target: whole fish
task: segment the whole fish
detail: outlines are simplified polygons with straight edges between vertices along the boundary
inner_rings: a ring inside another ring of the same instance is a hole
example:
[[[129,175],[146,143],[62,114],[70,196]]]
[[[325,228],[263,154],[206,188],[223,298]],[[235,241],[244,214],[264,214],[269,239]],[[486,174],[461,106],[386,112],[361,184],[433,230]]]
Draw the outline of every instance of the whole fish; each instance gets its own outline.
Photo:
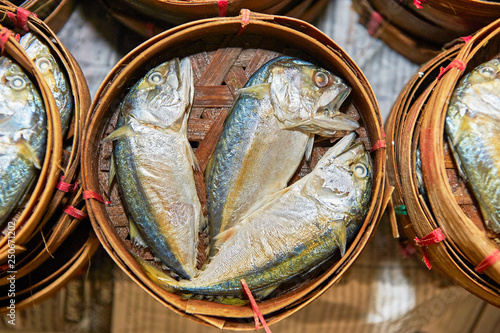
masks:
[[[66,133],[69,126],[73,110],[73,98],[70,84],[68,79],[60,67],[54,56],[51,53],[47,45],[42,42],[34,35],[30,33],[27,33],[21,37],[19,42],[28,55],[33,61],[44,79],[47,83],[53,95],[60,114],[63,137]]]
[[[268,196],[286,187],[288,182],[296,171],[304,155],[310,156],[315,135],[332,136],[336,131],[356,129],[360,124],[338,111],[351,89],[339,78],[324,69],[305,61],[289,57],[279,57],[262,66],[250,79],[239,95],[233,106],[206,173],[210,241],[210,254],[213,255],[216,245],[213,241],[218,234],[232,227],[252,206],[257,205]]]
[[[135,84],[124,99],[117,122],[117,129],[104,140],[114,140],[113,155],[113,162],[124,205],[129,215],[132,241],[148,246],[158,258],[176,274],[185,279],[191,279],[196,273],[198,234],[203,218],[201,205],[197,195],[193,173],[196,163],[193,151],[187,138],[187,121],[194,93],[192,69],[189,57],[180,61],[176,59],[166,62],[150,70],[145,77]]]
[[[454,91],[446,116],[445,127],[452,150],[463,174],[467,179],[480,206],[487,227],[494,232],[500,233],[500,144],[499,140],[500,136],[500,59],[492,59],[474,69],[461,80]]]
[[[0,224],[8,219],[13,210],[17,208],[34,180],[36,175],[36,168],[40,169],[45,154],[47,135],[47,124],[46,113],[40,95],[20,66],[6,57],[0,57],[0,181],[2,185],[0,189]]]
[[[356,134],[352,133],[343,138],[322,157],[312,172],[272,197],[258,209],[243,217],[242,221],[218,237],[224,238],[217,253],[203,271],[194,280],[177,282],[161,271],[149,264],[142,262],[145,271],[153,280],[168,291],[192,295],[215,296],[242,296],[241,279],[245,279],[255,297],[265,297],[282,283],[295,276],[308,271],[327,260],[337,251],[344,255],[347,242],[351,240],[359,229],[368,208],[371,196],[372,173],[370,157],[362,143],[353,143]]]

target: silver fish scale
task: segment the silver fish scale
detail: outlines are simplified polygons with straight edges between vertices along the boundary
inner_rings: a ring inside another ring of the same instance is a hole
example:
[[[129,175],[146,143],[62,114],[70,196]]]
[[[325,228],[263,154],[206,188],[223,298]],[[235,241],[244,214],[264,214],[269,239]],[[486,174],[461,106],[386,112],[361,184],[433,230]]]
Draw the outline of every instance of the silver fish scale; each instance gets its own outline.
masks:
[[[19,43],[24,49],[28,56],[32,59],[48,86],[53,95],[60,114],[62,133],[65,135],[69,127],[74,108],[74,104],[70,81],[62,70],[56,59],[51,53],[48,47],[43,43],[34,35],[30,33],[28,33],[22,36]]]
[[[0,120],[0,177],[0,181],[2,185],[0,189],[0,223],[5,222],[13,210],[17,208],[34,180],[36,173],[35,164],[41,166],[46,148],[47,124],[46,114],[39,93],[19,66],[6,57],[0,57]]]
[[[461,170],[465,175],[480,206],[487,227],[496,233],[500,233],[500,145],[498,141],[500,134],[500,79],[496,76],[500,69],[500,61],[494,59],[477,67],[461,80],[454,92],[446,115],[445,128],[450,141],[450,147],[456,158]]]

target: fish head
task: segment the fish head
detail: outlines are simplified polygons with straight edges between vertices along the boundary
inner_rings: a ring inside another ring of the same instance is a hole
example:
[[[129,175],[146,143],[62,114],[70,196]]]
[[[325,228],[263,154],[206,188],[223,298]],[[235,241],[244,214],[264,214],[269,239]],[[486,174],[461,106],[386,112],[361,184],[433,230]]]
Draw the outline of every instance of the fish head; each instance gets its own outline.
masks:
[[[34,35],[30,33],[28,33],[21,37],[19,42],[28,55],[33,61],[36,67],[40,72],[52,90],[57,88],[57,83],[60,79],[58,76],[62,75],[62,73],[59,69],[57,62],[54,57],[50,52],[48,47],[44,44]]]
[[[500,109],[500,61],[497,57],[478,66],[473,70],[463,79],[463,83],[457,88],[457,91],[463,104],[468,106],[467,109],[463,108],[461,116],[466,109],[473,118],[477,114],[481,114],[486,115],[495,119],[500,119],[498,112]],[[466,91],[469,91],[469,93],[460,94]]]
[[[372,173],[371,160],[369,155],[364,146],[361,142],[354,142],[355,134],[351,133],[343,138],[333,147],[328,150],[319,162],[311,174],[311,179],[304,188],[305,194],[318,202],[323,210],[337,214],[347,214],[356,215],[364,212],[369,201],[371,193]]]
[[[19,65],[5,57],[0,57],[0,93],[3,97],[0,102],[0,135],[12,135],[15,133],[21,134],[22,130],[31,128],[40,118],[45,116],[41,110],[43,109],[40,96],[28,77]]]
[[[325,69],[307,62],[293,58],[285,57],[272,66],[269,81],[270,96],[276,117],[280,126],[289,129],[296,129],[325,136],[330,136],[338,130],[352,131],[360,126],[357,122],[339,111],[340,107],[350,93],[351,89],[343,80]]]
[[[152,69],[134,85],[122,104],[122,112],[124,116],[133,118],[139,123],[155,125],[162,128],[166,128],[183,121],[186,111],[191,105],[194,94],[192,67],[188,57],[180,61],[176,58],[163,63]]]

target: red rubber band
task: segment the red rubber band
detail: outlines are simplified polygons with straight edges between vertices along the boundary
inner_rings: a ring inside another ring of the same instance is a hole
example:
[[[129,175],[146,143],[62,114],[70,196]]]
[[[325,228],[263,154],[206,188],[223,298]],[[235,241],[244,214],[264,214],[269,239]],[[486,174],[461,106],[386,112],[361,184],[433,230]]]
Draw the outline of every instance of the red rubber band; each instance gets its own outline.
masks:
[[[442,67],[440,68],[440,72],[437,78],[437,80],[440,80],[444,74],[448,72],[451,68],[457,68],[461,71],[463,72],[464,71],[466,67],[466,63],[461,60],[457,59],[455,59],[445,68]]]
[[[373,152],[381,148],[386,148],[386,141],[384,140],[379,140],[379,142],[378,140],[370,150],[370,152]]]
[[[461,39],[465,42],[463,43],[468,43],[472,38],[472,36],[466,36],[464,37],[460,37],[460,39]]]
[[[413,2],[416,8],[421,9],[423,8],[422,5],[426,0],[414,0]]]
[[[31,12],[21,7],[18,7],[17,10],[17,20],[20,28],[24,29],[25,31],[29,31],[29,28],[27,23],[28,21],[29,16],[32,14]]]
[[[2,54],[4,51],[5,45],[12,34],[12,33],[8,28],[4,27],[2,27],[2,29],[0,31],[0,47]]]
[[[111,202],[109,200],[107,201],[99,194],[93,191],[88,190],[83,192],[83,199],[85,200],[90,199],[94,199],[99,201],[107,205],[111,204]]]
[[[240,13],[241,13],[241,28],[237,34],[237,36],[241,35],[248,25],[250,21],[250,10],[246,9],[242,9]]]
[[[487,269],[489,268],[497,262],[500,261],[500,250],[496,249],[487,257],[479,264],[473,269],[478,273],[482,273]]]
[[[88,218],[88,215],[80,210],[75,208],[75,207],[70,206],[66,206],[64,210],[65,213],[77,219],[83,219]]]
[[[420,239],[417,237],[415,237],[415,242],[417,246],[422,247],[424,247],[438,243],[444,240],[445,240],[446,237],[440,228],[434,230],[426,236]],[[424,256],[423,260],[425,263],[428,269],[431,269],[431,264],[430,259],[426,251],[422,248],[423,256]]]
[[[64,182],[65,177],[61,175],[59,183],[57,184],[56,188],[61,191],[66,192],[66,193],[75,191],[77,189],[78,185],[77,183],[73,184]]]
[[[445,240],[446,237],[440,228],[434,230],[426,236],[420,239],[417,237],[415,237],[415,241],[417,246],[422,247],[432,245],[440,242],[444,240]]]
[[[218,0],[217,4],[218,4],[219,17],[225,17],[227,16],[228,2],[227,0]]]
[[[8,12],[7,11],[7,15],[12,22],[15,26],[22,29],[26,31],[29,31],[28,23],[28,19],[30,15],[37,17],[37,15],[21,7],[17,7],[16,13]]]
[[[271,333],[271,332],[262,314],[259,309],[257,304],[245,280],[241,279],[240,281],[244,291],[246,295],[249,299],[251,304],[254,315],[255,324],[256,326],[256,330],[259,330],[259,320],[262,325],[267,333]]]
[[[378,12],[374,11],[373,11],[371,15],[370,20],[368,23],[367,30],[368,34],[373,37],[378,30],[381,24],[383,23],[384,19]]]

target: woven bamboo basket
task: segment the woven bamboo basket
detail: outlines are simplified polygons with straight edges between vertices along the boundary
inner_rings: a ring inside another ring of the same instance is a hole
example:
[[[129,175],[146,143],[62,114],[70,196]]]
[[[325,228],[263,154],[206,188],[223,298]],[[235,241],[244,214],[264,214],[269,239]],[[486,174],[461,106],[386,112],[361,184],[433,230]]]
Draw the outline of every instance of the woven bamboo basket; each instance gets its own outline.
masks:
[[[38,0],[14,1],[0,0],[0,4],[7,6],[22,7],[35,14],[49,26],[51,30],[57,33],[62,28],[69,18],[75,7],[75,0]]]
[[[472,0],[460,0],[451,2],[438,0],[408,1],[384,0],[354,0],[353,4],[356,11],[360,16],[360,23],[364,25],[372,35],[382,40],[399,53],[415,63],[421,64],[435,57],[449,43],[458,38],[468,36],[497,19],[500,15],[500,4],[495,2]]]
[[[67,207],[86,210],[81,190],[74,185],[80,182],[80,161],[81,137],[90,103],[90,96],[86,82],[81,70],[74,58],[59,40],[55,34],[44,22],[33,15],[29,15],[24,23],[10,17],[19,18],[19,9],[14,6],[0,6],[1,23],[15,33],[24,34],[28,31],[34,34],[47,45],[67,79],[73,105],[73,112],[70,127],[63,138],[59,112],[52,93],[33,62],[12,35],[5,45],[5,52],[20,64],[34,79],[35,84],[42,94],[48,117],[48,143],[43,166],[32,190],[28,195],[27,203],[12,215],[11,219],[5,226],[0,239],[0,277],[0,288],[6,287],[10,282],[5,278],[15,272],[16,280],[29,279],[34,286],[40,281],[33,280],[34,272],[55,269],[53,265],[47,265],[47,261],[56,260],[55,253],[64,253],[58,250],[76,229],[85,214],[68,214]],[[94,251],[98,243],[83,232],[82,241],[90,241],[85,247]],[[66,271],[56,270],[61,276],[75,272],[82,264],[80,259],[78,266],[66,266]],[[18,297],[24,293],[34,296],[33,288],[27,285],[26,289],[16,288]],[[42,285],[54,290],[68,279],[59,281],[55,284],[46,283]],[[15,262],[8,256],[15,254]],[[41,288],[38,289],[43,293],[48,293]],[[66,184],[67,190],[60,184]],[[55,277],[49,281],[56,281]],[[33,303],[34,298],[29,301]]]
[[[282,54],[292,55],[314,62],[344,78],[353,89],[351,96],[344,104],[343,110],[360,121],[362,126],[358,133],[368,149],[383,138],[382,124],[376,100],[366,79],[354,62],[329,38],[312,26],[302,21],[286,17],[251,13],[246,11],[249,19],[247,24],[242,22],[242,16],[227,18],[215,18],[192,22],[167,31],[148,40],[123,58],[108,75],[101,86],[91,107],[91,121],[85,136],[82,162],[84,189],[107,196],[112,204],[106,205],[92,198],[87,201],[88,210],[96,233],[104,247],[118,265],[139,285],[168,308],[199,323],[226,329],[255,329],[253,322],[253,312],[249,306],[231,306],[203,300],[187,300],[165,291],[150,280],[130,252],[147,260],[152,260],[154,256],[147,250],[142,250],[132,245],[129,239],[128,222],[116,184],[107,194],[110,157],[112,145],[100,141],[113,130],[118,113],[117,106],[129,88],[152,67],[171,58],[190,56],[195,75],[195,99],[188,123],[188,138],[193,144],[199,165],[204,169],[213,150],[223,127],[224,120],[234,100],[236,90],[244,85],[250,76],[265,62]],[[385,159],[385,148],[372,152],[374,171],[373,196],[367,216],[359,233],[342,258],[334,258],[323,265],[311,275],[295,280],[292,291],[283,290],[258,303],[259,307],[269,324],[279,321],[311,302],[338,281],[360,253],[372,235],[390,195],[384,195]],[[295,180],[311,170],[309,163],[304,163]],[[319,142],[313,153],[313,160],[317,161],[322,151]],[[204,189],[201,173],[197,178],[199,188]],[[200,199],[203,203],[207,199],[200,194]]]
[[[457,167],[444,137],[444,120],[450,97],[460,78],[478,65],[500,54],[500,21],[497,21],[477,32],[470,41],[459,43],[422,66],[403,89],[394,105],[386,124],[388,165],[388,183],[394,187],[392,201],[389,205],[393,223],[403,230],[409,242],[413,243],[414,238],[422,239],[438,230],[442,231],[444,240],[422,248],[421,254],[428,258],[429,264],[451,280],[459,284],[477,296],[496,306],[500,306],[500,262],[496,262],[483,271],[479,268],[482,261],[500,248],[499,236],[485,229],[480,210],[467,185],[458,175]],[[421,170],[423,178],[423,187],[428,197],[427,201],[423,195],[417,179],[417,147],[421,147]],[[467,66],[464,72],[454,66],[458,60],[463,61]],[[440,76],[440,72],[446,67],[450,68]]]
[[[149,1],[150,4],[162,4],[163,7],[156,10],[154,15],[145,10],[136,8],[128,1],[124,0],[120,1],[114,0],[100,0],[100,2],[107,12],[121,23],[136,32],[144,36],[150,37],[169,29],[178,24],[193,20],[204,18],[224,16],[233,16],[237,15],[240,9],[245,8],[251,9],[249,4],[244,1],[239,2],[235,1],[228,4],[228,8],[232,8],[232,10],[219,9],[218,1],[214,0],[202,2],[192,1],[173,1]],[[278,6],[271,7],[261,11],[269,14],[273,14],[286,16],[300,19],[309,22],[314,22],[318,17],[327,4],[329,0],[293,0],[288,2],[286,6],[282,5],[287,1],[280,1]],[[192,4],[199,4],[204,6],[207,10],[203,15],[199,14],[196,6]],[[177,7],[183,7],[182,11],[187,17],[179,17],[177,11],[171,11]],[[175,20],[171,19],[169,15],[175,15]],[[254,5],[258,5],[257,2],[250,2]]]

